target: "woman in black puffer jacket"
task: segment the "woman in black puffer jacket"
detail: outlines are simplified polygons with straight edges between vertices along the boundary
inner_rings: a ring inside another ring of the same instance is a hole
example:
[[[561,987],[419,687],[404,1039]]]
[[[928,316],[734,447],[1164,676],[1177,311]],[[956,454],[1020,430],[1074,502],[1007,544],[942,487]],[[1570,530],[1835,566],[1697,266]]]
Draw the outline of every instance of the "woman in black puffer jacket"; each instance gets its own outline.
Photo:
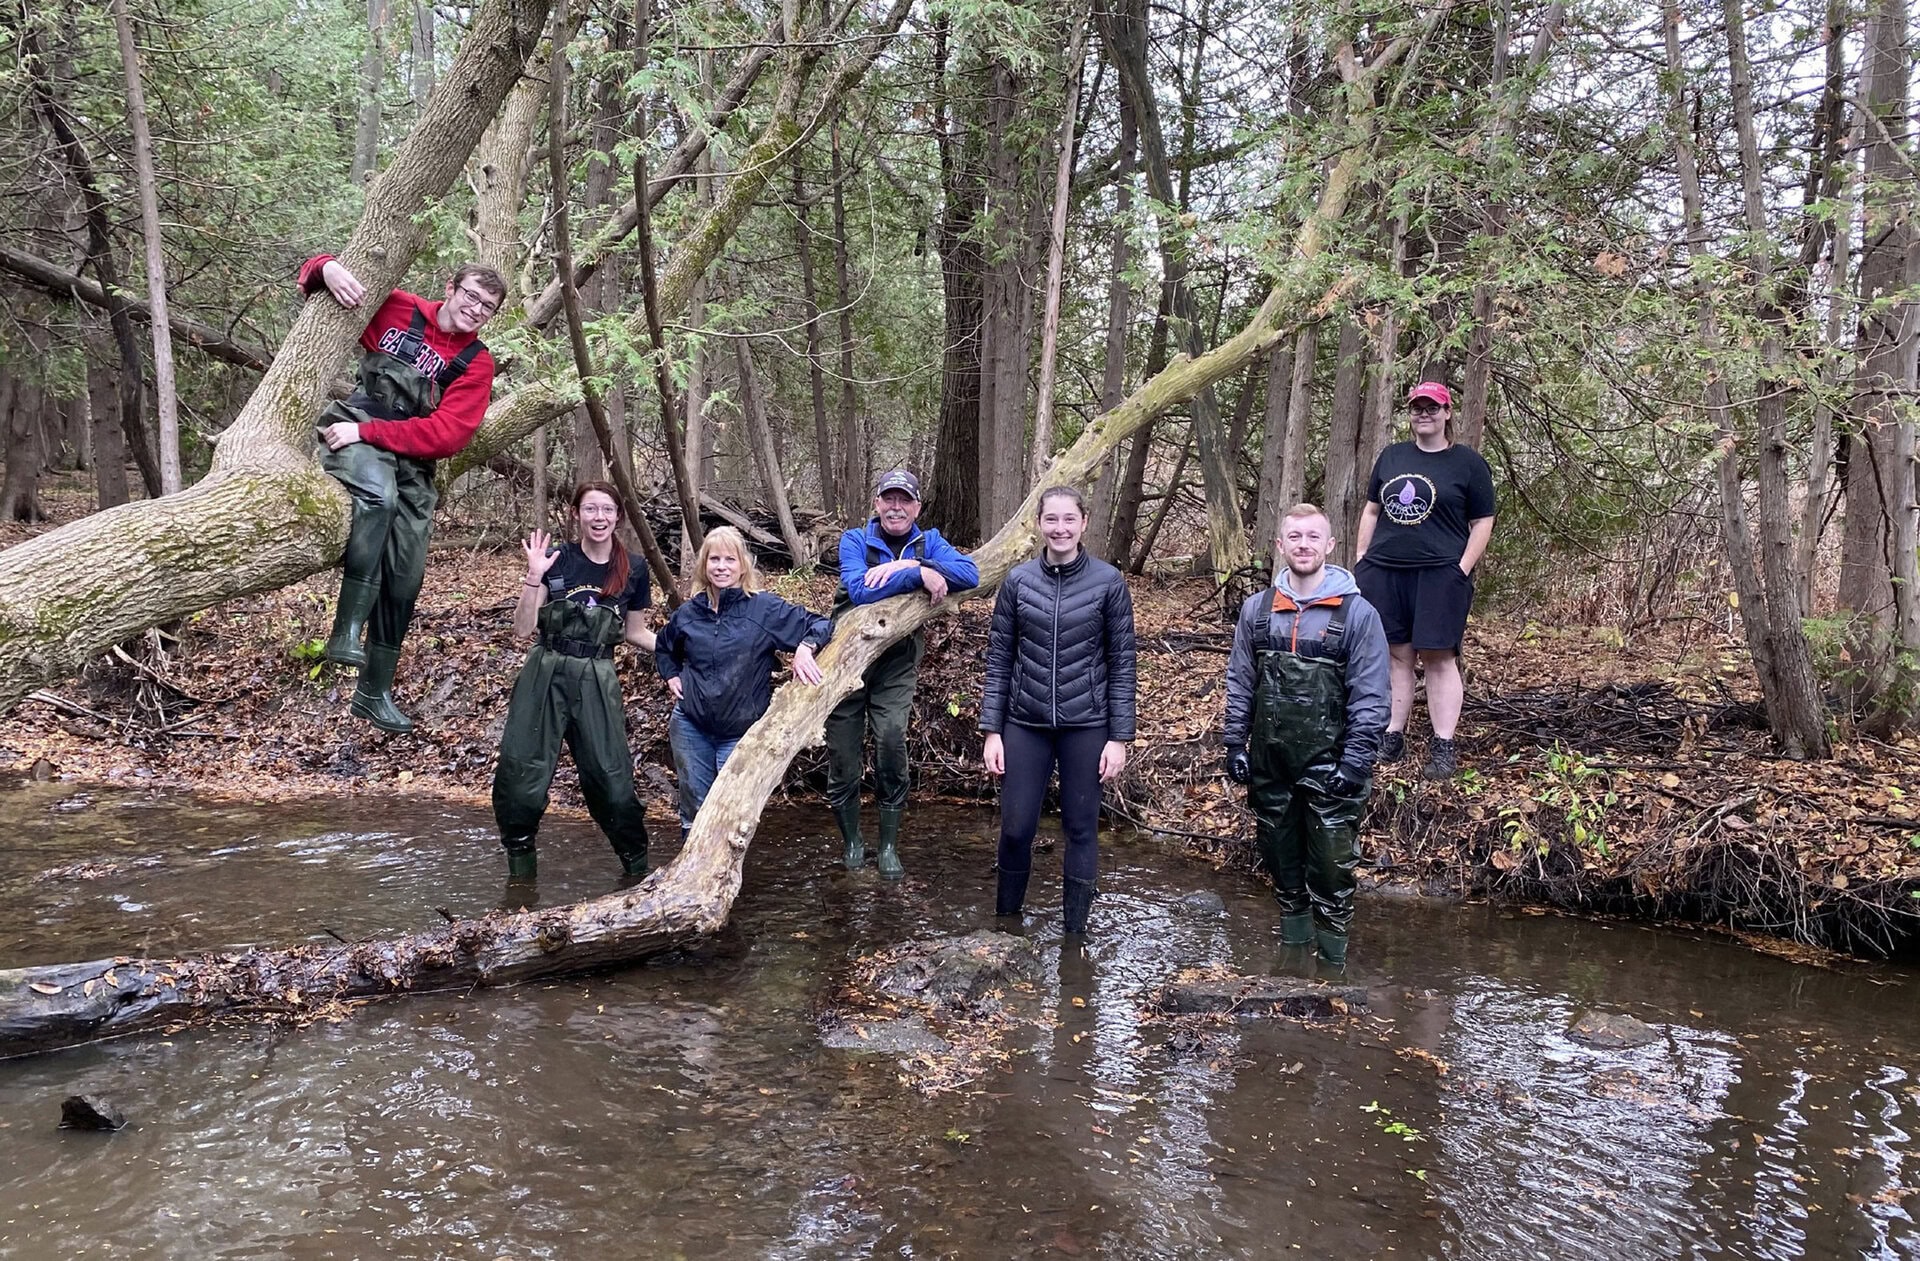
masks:
[[[1062,827],[1065,837],[1063,910],[1067,933],[1084,933],[1094,890],[1102,783],[1122,771],[1135,730],[1135,640],[1130,594],[1121,573],[1080,547],[1087,520],[1084,499],[1071,487],[1052,487],[1042,494],[1037,525],[1046,545],[1043,556],[1013,568],[998,592],[990,628],[986,680],[979,727],[986,734],[982,755],[988,772],[1003,777],[996,914],[1019,915],[1031,870],[1031,850],[1044,796],[1056,763],[1059,767]]]

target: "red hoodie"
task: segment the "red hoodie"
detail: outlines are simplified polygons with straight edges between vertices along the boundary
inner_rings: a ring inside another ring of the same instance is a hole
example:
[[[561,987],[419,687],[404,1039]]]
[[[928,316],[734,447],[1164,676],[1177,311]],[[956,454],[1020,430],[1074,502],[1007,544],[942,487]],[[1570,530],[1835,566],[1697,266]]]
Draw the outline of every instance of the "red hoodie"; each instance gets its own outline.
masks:
[[[465,448],[482,422],[490,399],[495,364],[489,352],[482,348],[463,373],[446,390],[437,409],[426,416],[403,420],[372,420],[360,423],[361,440],[396,454],[419,459],[440,459],[455,455]],[[424,375],[435,375],[476,337],[442,331],[436,318],[442,304],[398,289],[389,293],[366,326],[359,343],[367,350],[392,349],[381,342],[407,332],[416,308],[424,313],[426,325],[422,338],[424,345],[413,366]],[[324,291],[321,269],[334,256],[322,254],[307,261],[300,270],[298,284],[303,293]]]

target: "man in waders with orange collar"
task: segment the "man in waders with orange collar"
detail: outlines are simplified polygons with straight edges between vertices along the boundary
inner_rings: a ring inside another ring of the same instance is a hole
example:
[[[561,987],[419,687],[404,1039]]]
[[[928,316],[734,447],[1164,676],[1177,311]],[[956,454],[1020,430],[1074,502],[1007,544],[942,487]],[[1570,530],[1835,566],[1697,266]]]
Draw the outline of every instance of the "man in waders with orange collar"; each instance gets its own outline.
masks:
[[[477,334],[505,300],[506,282],[494,268],[467,263],[448,282],[445,301],[431,301],[399,289],[383,296],[360,339],[364,352],[352,396],[330,405],[316,421],[324,468],[350,492],[354,503],[334,626],[323,651],[326,660],[360,669],[349,712],[383,730],[406,734],[414,725],[393,702],[390,689],[423,578],[435,502],[434,462],[463,451],[485,417],[495,363]],[[344,307],[360,307],[368,292],[346,267],[330,255],[318,255],[303,266],[297,283],[304,294],[326,291]]]
[[[1282,912],[1281,939],[1286,945],[1317,945],[1320,960],[1332,968],[1344,967],[1354,906],[1357,829],[1371,788],[1371,771],[1389,712],[1389,649],[1378,615],[1345,569],[1325,564],[1334,542],[1328,519],[1318,507],[1303,502],[1287,510],[1280,524],[1274,585],[1248,598],[1240,611],[1228,666],[1225,741],[1228,777],[1248,787],[1248,804],[1256,816],[1256,843]]]

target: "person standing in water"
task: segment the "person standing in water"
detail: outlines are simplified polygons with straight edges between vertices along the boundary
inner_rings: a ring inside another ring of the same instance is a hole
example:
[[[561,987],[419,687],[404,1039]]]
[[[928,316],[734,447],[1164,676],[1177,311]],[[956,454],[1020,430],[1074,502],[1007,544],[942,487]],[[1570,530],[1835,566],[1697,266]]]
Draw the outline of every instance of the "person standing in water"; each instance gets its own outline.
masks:
[[[1370,791],[1372,766],[1388,714],[1388,646],[1377,615],[1346,570],[1325,563],[1335,541],[1327,517],[1316,505],[1302,502],[1287,510],[1279,526],[1274,583],[1242,604],[1228,665],[1224,741],[1229,779],[1248,787],[1248,803],[1256,817],[1256,845],[1282,911],[1281,938],[1285,945],[1317,945],[1320,960],[1343,968],[1354,905],[1357,830]]]
[[[493,783],[492,800],[512,880],[531,880],[537,873],[536,840],[563,739],[572,752],[588,809],[620,858],[625,875],[639,877],[648,871],[648,842],[643,808],[636,794],[623,697],[614,663],[614,649],[621,641],[651,653],[657,642],[643,611],[652,603],[646,566],[633,560],[617,535],[621,514],[613,486],[592,480],[578,485],[571,503],[578,541],[554,549],[546,532],[535,529],[524,543],[527,565],[514,613],[514,633],[519,640],[537,635],[513,689]]]
[[[1031,871],[1032,845],[1046,791],[1057,765],[1065,849],[1062,903],[1066,933],[1085,933],[1098,869],[1098,827],[1103,783],[1122,772],[1135,734],[1136,664],[1132,603],[1124,577],[1112,566],[1088,554],[1081,542],[1087,523],[1085,500],[1075,488],[1056,485],[1041,494],[1036,525],[1045,545],[1042,555],[1014,568],[1000,588],[991,619],[979,729],[984,732],[983,761],[989,773],[1002,778],[996,914],[1009,917],[1021,913]]]

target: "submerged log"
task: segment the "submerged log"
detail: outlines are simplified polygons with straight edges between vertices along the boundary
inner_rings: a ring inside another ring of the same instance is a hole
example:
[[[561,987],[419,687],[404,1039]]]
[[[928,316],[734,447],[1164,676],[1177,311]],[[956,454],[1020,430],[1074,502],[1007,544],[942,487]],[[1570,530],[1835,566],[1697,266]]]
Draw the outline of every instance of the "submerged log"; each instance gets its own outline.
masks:
[[[676,861],[634,889],[565,907],[463,920],[397,938],[342,946],[312,945],[169,960],[110,960],[0,971],[0,1056],[20,1055],[232,1012],[298,1014],[335,1002],[413,991],[501,985],[635,961],[691,942],[722,927],[740,888],[744,857],[765,804],[799,750],[821,741],[827,713],[860,685],[866,668],[886,649],[959,603],[955,598],[935,607],[917,593],[857,608],[842,619],[820,659],[822,685],[785,684],[721,771]],[[1353,281],[1328,274],[1322,259],[1370,149],[1370,87],[1407,45],[1402,38],[1362,72],[1349,45],[1339,51],[1353,102],[1352,140],[1330,172],[1318,203],[1297,230],[1290,262],[1248,324],[1222,345],[1196,359],[1181,355],[1116,407],[1090,421],[1072,447],[1058,456],[1011,519],[974,554],[982,582],[960,598],[985,598],[1038,544],[1033,525],[1041,489],[1052,484],[1088,485],[1113,447],[1154,418],[1240,370],[1302,324],[1327,317]]]

